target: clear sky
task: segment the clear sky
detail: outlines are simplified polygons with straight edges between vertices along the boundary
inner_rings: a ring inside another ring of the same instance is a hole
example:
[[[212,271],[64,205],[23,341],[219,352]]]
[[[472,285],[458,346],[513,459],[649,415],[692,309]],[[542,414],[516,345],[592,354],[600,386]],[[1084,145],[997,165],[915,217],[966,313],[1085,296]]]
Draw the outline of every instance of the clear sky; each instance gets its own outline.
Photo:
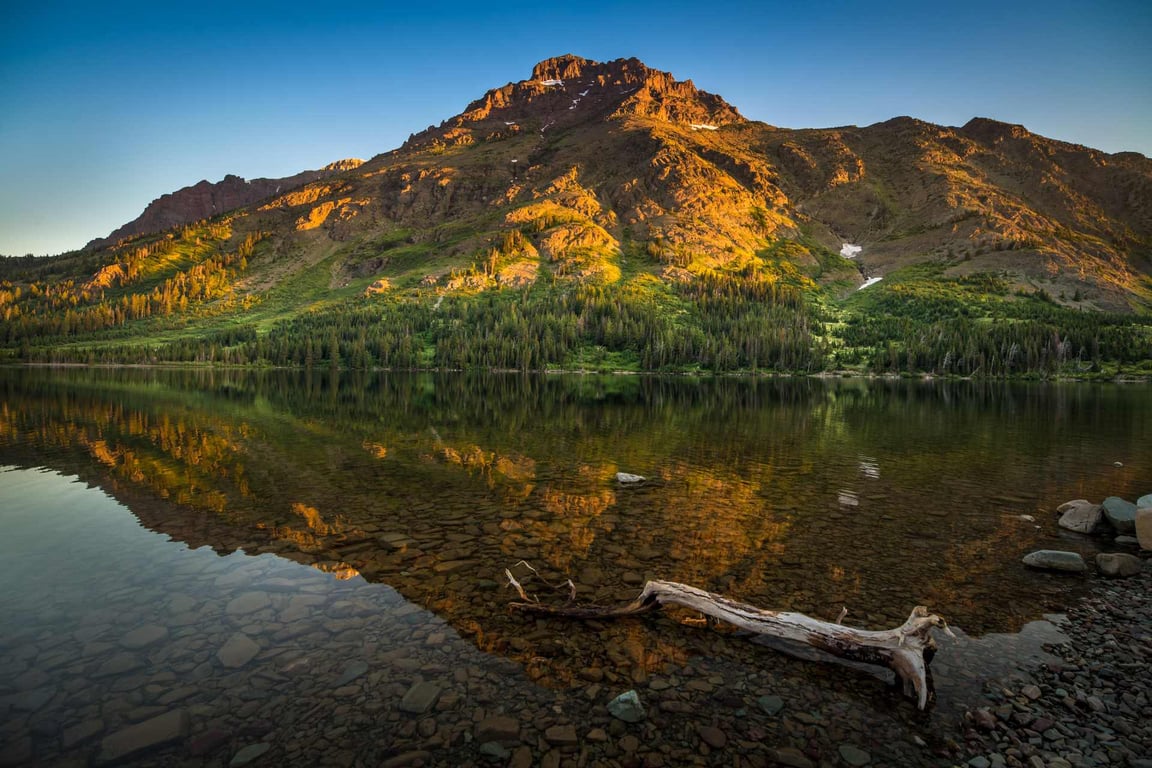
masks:
[[[347,157],[367,158],[398,146],[408,135],[458,113],[488,88],[527,78],[536,61],[567,52],[598,60],[632,56],[723,96],[750,118],[789,128],[866,125],[903,114],[951,126],[979,115],[1024,125],[1036,133],[1109,151],[1135,150],[1152,156],[1152,3],[1147,0],[918,2],[678,2],[450,2],[241,2],[0,2],[0,254],[53,253],[72,250],[134,218],[157,196],[206,179],[216,182],[229,172],[248,178],[285,176]]]

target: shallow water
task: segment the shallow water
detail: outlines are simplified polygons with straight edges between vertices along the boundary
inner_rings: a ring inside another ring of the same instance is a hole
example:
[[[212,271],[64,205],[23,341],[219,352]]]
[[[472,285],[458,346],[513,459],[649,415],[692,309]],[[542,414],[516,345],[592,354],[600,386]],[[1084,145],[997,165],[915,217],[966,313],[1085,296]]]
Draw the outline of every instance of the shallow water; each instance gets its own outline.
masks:
[[[1145,387],[862,381],[306,374],[203,371],[0,370],[0,569],[5,628],[0,638],[0,754],[31,763],[111,757],[131,724],[179,711],[172,744],[139,753],[134,763],[214,764],[248,745],[270,744],[263,761],[299,764],[458,763],[478,761],[502,714],[514,719],[505,749],[596,762],[733,763],[733,753],[753,762],[789,745],[822,759],[849,743],[890,764],[928,763],[955,732],[957,715],[987,683],[1039,664],[1053,628],[1043,618],[1076,600],[1085,580],[1025,570],[1019,557],[1036,548],[1074,549],[1088,555],[1110,543],[1059,532],[1051,511],[1067,498],[1141,495],[1152,472],[1152,391]],[[628,601],[648,577],[683,581],[766,607],[832,618],[846,605],[849,625],[894,627],[919,603],[941,613],[960,631],[958,641],[944,641],[934,664],[938,703],[924,716],[872,675],[834,665],[797,661],[681,614],[602,623],[533,619],[508,612],[507,567],[541,600],[564,602],[570,577],[582,602]],[[627,726],[606,714],[605,703],[633,687],[650,711],[645,724]],[[615,483],[617,470],[645,475],[639,488]],[[781,712],[765,712],[765,697],[780,697]]]

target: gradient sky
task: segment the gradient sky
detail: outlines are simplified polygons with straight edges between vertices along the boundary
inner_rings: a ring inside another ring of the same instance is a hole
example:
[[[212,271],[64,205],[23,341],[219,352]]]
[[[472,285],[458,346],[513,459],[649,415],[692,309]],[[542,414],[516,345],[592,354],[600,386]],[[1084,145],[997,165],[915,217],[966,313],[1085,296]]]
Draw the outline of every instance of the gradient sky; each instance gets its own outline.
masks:
[[[1152,156],[1152,4],[1145,0],[931,3],[676,2],[529,3],[516,1],[467,3],[307,2],[62,3],[46,0],[36,3],[0,2],[0,254],[56,253],[76,248],[134,218],[156,197],[206,178],[214,182],[231,172],[247,178],[285,176],[347,157],[367,158],[398,146],[409,134],[458,113],[488,88],[527,78],[538,60],[569,52],[599,61],[632,56],[726,98],[748,117],[784,127],[866,125],[903,114],[951,126],[980,115],[1023,125],[1036,133],[1109,151],[1135,150]]]

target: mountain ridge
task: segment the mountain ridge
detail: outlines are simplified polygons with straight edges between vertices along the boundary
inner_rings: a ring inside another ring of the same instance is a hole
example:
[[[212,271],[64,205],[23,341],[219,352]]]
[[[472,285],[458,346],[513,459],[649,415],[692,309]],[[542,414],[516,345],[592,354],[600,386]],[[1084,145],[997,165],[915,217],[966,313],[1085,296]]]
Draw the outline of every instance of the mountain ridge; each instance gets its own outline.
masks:
[[[105,237],[92,239],[83,248],[90,249],[106,246],[136,235],[148,235],[225,213],[260,201],[286,190],[357,167],[364,161],[350,158],[336,161],[316,170],[302,172],[283,178],[259,178],[248,180],[233,174],[227,174],[219,183],[203,180],[162,196],[151,202],[137,218],[122,225]]]

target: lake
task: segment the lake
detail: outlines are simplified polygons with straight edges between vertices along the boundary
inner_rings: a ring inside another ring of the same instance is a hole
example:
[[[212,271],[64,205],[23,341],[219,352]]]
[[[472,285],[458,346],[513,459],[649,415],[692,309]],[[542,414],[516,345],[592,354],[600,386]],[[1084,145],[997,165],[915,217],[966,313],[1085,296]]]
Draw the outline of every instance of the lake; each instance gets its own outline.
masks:
[[[68,368],[0,370],[0,616],[0,765],[124,762],[146,765],[279,764],[308,765],[764,765],[780,747],[831,762],[845,745],[867,753],[875,764],[945,764],[964,707],[979,704],[983,689],[1047,659],[1041,644],[1060,639],[1058,614],[1086,591],[1087,579],[1026,570],[1019,560],[1035,548],[1112,551],[1112,542],[1060,531],[1053,510],[1069,498],[1138,497],[1152,490],[1152,389],[1145,385],[822,379],[612,377]],[[541,602],[629,602],[648,578],[681,581],[765,608],[799,612],[868,629],[894,628],[919,604],[946,617],[959,639],[942,638],[934,663],[936,704],[925,714],[869,670],[796,658],[683,612],[588,622],[516,614],[506,568]],[[607,702],[634,689],[648,714],[633,725],[609,715]],[[620,470],[647,478],[635,487],[615,481]]]

